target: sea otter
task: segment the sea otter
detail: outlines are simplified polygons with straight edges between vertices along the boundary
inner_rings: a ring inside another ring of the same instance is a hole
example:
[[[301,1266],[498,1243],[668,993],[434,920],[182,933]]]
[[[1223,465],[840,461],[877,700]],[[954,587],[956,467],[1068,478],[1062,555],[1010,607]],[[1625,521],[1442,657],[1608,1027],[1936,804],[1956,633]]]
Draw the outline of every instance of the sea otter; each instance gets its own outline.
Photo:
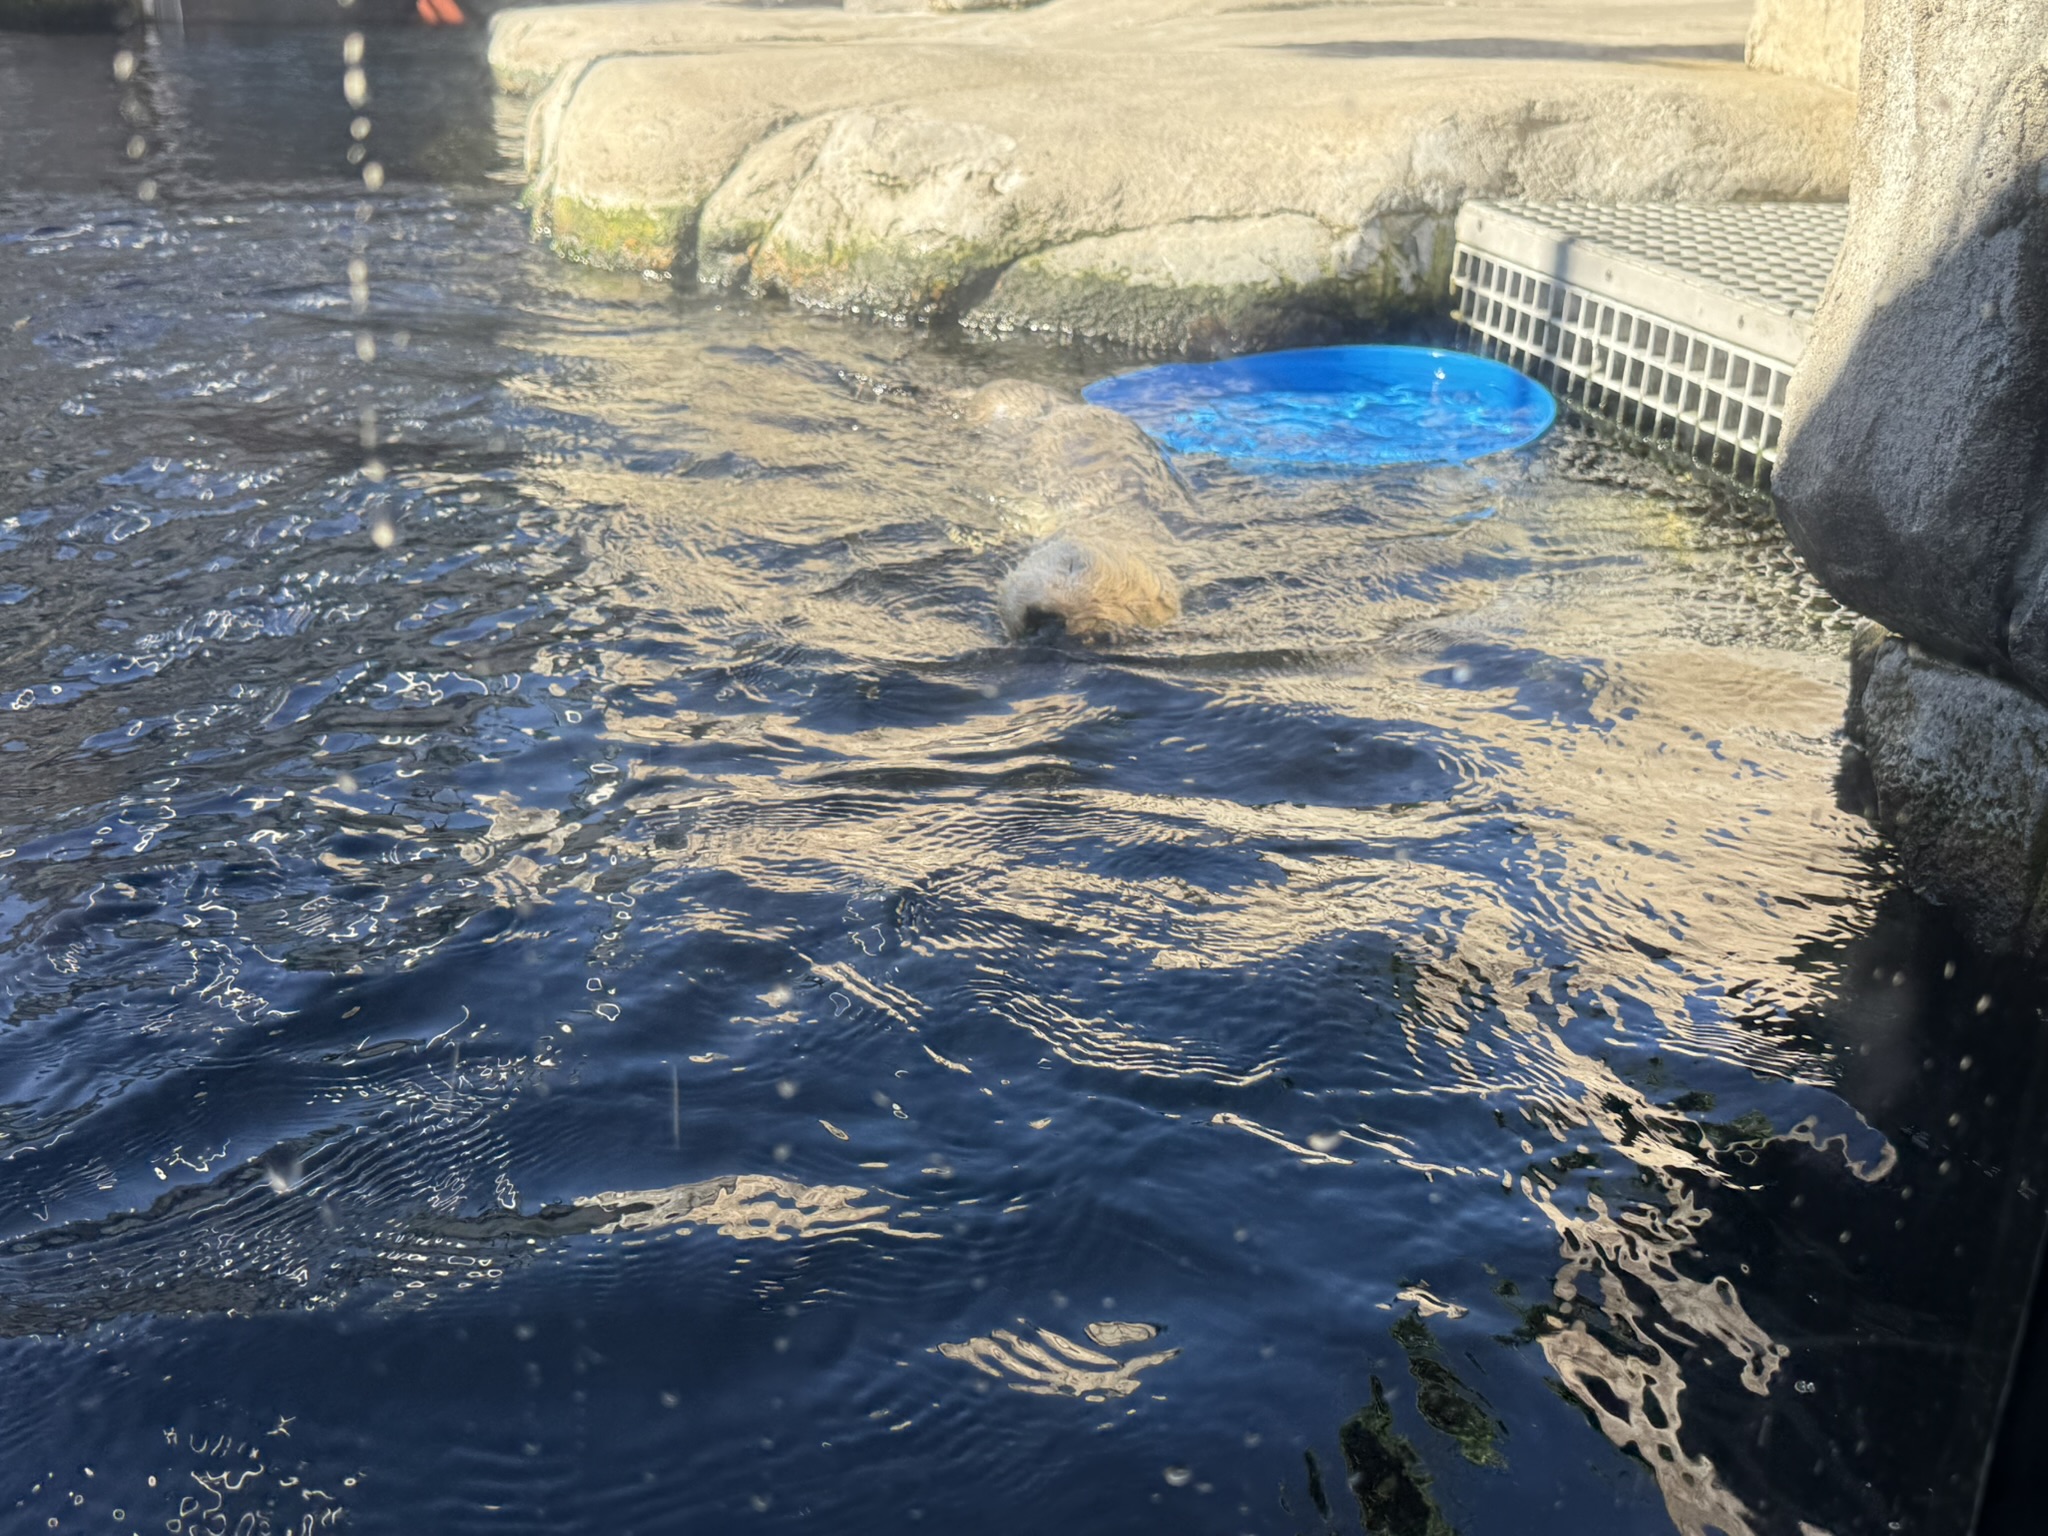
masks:
[[[1056,627],[1085,642],[1110,639],[1169,623],[1180,611],[1180,587],[1164,556],[1174,541],[1168,521],[1186,515],[1187,497],[1150,440],[1128,417],[1075,401],[1043,386],[1005,378],[979,389],[966,404],[967,421],[1014,453],[1017,484],[1036,542],[997,587],[997,607],[1005,628],[1014,637]]]

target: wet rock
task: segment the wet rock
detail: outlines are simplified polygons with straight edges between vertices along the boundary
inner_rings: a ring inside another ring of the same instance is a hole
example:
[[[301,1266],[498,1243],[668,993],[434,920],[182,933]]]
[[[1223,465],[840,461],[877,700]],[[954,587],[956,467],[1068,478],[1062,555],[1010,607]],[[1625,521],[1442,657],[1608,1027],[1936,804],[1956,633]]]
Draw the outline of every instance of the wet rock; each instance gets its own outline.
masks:
[[[1928,654],[1896,636],[1877,637],[1860,635],[1849,726],[1865,757],[1879,823],[1896,844],[1910,883],[1929,900],[1955,908],[1974,941],[1992,951],[2040,952],[2048,935],[2048,894],[2042,879],[2048,867],[2048,706],[2019,686]]]
[[[820,307],[1131,342],[1171,350],[1228,350],[1372,324],[1446,303],[1450,221],[1465,196],[1494,194],[1605,199],[1839,196],[1845,186],[1851,106],[1837,91],[1740,67],[1741,8],[1721,5],[1657,19],[1613,0],[1517,5],[1489,0],[1447,16],[1398,8],[1264,11],[1213,0],[1133,0],[1120,7],[1055,0],[1032,9],[794,10],[664,3],[503,12],[493,23],[492,65],[508,90],[539,92],[528,126],[529,201],[537,231],[575,259],[781,294]]]
[[[753,287],[825,308],[923,316],[945,309],[967,281],[1025,250],[1038,229],[1030,204],[1016,196],[1026,182],[1013,139],[975,123],[943,120],[912,113],[852,111],[834,118],[753,252],[750,275]]]
[[[1851,733],[1863,741],[1881,820],[1897,841],[1907,880],[1930,898],[1957,906],[1967,927],[1992,948],[2037,950],[2048,687],[2048,80],[2037,0],[1869,0],[1851,220],[1846,244],[1788,401],[1783,456],[1775,484],[1781,515],[1799,550],[1831,593],[1903,638],[1860,637],[1852,663]]]
[[[1442,220],[1422,214],[1341,233],[1300,214],[1275,214],[1241,220],[1193,221],[1084,239],[1033,253],[1004,269],[988,296],[962,318],[975,329],[1041,331],[1071,338],[1114,339],[1160,349],[1249,350],[1304,339],[1360,322],[1387,318],[1445,290],[1452,239]]]
[[[538,173],[527,191],[542,228],[565,257],[628,269],[665,271],[673,265],[678,247],[693,239],[699,210],[726,179],[745,150],[775,129],[782,114],[772,105],[734,104],[733,110],[688,121],[640,110],[632,97],[638,59],[591,60],[557,82],[534,106],[533,128],[554,148],[550,159],[528,167]]]
[[[1856,91],[1865,0],[1757,0],[1746,43],[1746,58],[1751,67],[1804,78],[1845,90]]]
[[[1942,654],[2007,669],[2036,691],[2048,695],[2048,164],[2048,71],[2043,68],[2042,12],[2036,0],[1870,0],[1852,210],[1846,244],[1787,403],[1783,456],[1775,484],[1785,525],[1818,576],[1846,604]]]

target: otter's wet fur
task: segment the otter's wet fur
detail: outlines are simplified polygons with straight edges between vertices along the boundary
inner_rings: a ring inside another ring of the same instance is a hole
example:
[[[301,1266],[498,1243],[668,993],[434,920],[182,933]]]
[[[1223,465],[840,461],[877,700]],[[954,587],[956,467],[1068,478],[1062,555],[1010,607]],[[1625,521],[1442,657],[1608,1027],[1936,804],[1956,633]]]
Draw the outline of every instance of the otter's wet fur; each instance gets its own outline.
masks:
[[[1057,623],[1071,636],[1086,641],[1110,639],[1167,624],[1180,613],[1180,588],[1164,556],[1174,542],[1168,520],[1186,514],[1186,495],[1144,432],[1117,412],[1079,403],[1048,388],[1016,380],[998,380],[974,393],[964,411],[971,425],[1009,447],[1015,457],[1016,483],[1036,542],[997,587],[997,610],[1013,638]]]

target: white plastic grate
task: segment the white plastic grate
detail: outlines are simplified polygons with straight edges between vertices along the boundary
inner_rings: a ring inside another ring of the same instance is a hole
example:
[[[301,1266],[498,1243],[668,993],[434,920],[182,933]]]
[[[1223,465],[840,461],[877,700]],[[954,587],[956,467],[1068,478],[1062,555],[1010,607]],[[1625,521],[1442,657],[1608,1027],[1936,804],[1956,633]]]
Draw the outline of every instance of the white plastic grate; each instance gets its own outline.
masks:
[[[1454,273],[1458,321],[1474,349],[1538,378],[1564,401],[1685,454],[1747,485],[1767,489],[1776,461],[1787,384],[1800,356],[1846,228],[1846,204],[1603,205],[1474,201],[1459,212]]]

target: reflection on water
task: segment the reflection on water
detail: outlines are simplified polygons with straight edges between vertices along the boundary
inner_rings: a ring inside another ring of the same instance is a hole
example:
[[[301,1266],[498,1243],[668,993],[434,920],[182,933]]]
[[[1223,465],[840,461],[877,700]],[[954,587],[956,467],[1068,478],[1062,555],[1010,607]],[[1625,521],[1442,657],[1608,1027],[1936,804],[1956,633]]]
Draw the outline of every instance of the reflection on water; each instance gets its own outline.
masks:
[[[2032,995],[1892,889],[1879,847],[1835,802],[1844,630],[1766,521],[1568,433],[1521,457],[1298,485],[1191,460],[1155,480],[1185,610],[1169,627],[1097,648],[1004,639],[992,594],[1063,492],[1058,455],[1019,460],[960,417],[969,391],[1006,373],[1072,390],[1119,360],[839,322],[560,266],[526,243],[465,39],[377,37],[368,58],[383,186],[366,222],[333,36],[198,36],[144,50],[154,203],[135,202],[116,88],[93,41],[0,39],[0,127],[20,152],[0,185],[0,346],[11,383],[0,484],[0,1363],[0,1524],[428,1530],[896,1529],[1467,1532],[1960,1532],[2039,1220],[2041,1088]]]
[[[1039,1327],[1030,1340],[1008,1329],[997,1328],[990,1337],[938,1345],[938,1354],[963,1362],[1019,1391],[1042,1395],[1069,1395],[1096,1403],[1132,1395],[1140,1388],[1140,1372],[1174,1359],[1180,1351],[1170,1349],[1120,1358]],[[1103,1321],[1087,1324],[1087,1338],[1105,1348],[1148,1342],[1158,1333],[1150,1324]]]
[[[604,1221],[590,1230],[603,1234],[676,1228],[685,1234],[700,1226],[729,1238],[786,1241],[796,1238],[862,1232],[902,1237],[934,1237],[938,1234],[901,1231],[887,1224],[887,1204],[860,1204],[870,1192],[857,1186],[803,1187],[773,1176],[747,1175],[660,1190],[603,1194],[578,1199],[576,1206],[603,1213]]]

